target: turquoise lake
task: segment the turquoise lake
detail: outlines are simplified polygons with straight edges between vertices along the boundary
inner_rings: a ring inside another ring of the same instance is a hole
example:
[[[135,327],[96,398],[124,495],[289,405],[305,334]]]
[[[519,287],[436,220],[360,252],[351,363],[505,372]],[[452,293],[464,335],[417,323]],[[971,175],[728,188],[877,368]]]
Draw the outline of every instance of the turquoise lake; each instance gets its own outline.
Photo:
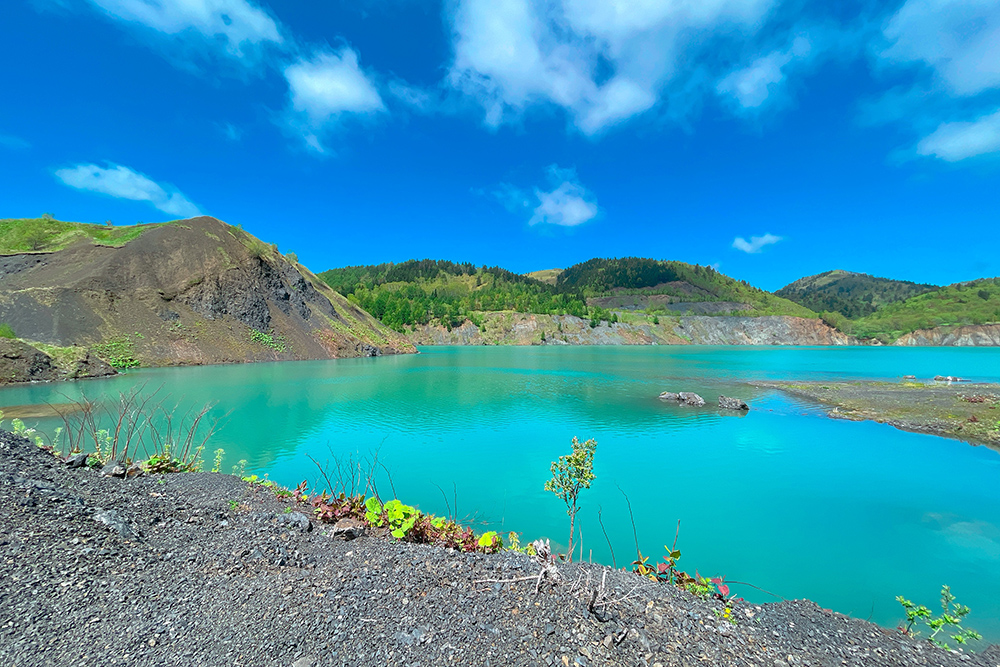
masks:
[[[608,564],[613,560],[597,520],[600,509],[620,568],[635,558],[633,533],[621,487],[630,498],[642,553],[660,560],[680,521],[681,569],[753,584],[787,598],[809,598],[828,608],[893,627],[903,616],[894,596],[901,594],[936,610],[941,584],[950,584],[959,601],[972,607],[968,624],[996,643],[1000,637],[1000,453],[939,437],[902,432],[889,426],[829,419],[818,405],[744,384],[753,379],[834,379],[954,376],[1000,382],[1000,351],[986,348],[923,348],[655,347],[422,347],[421,354],[381,358],[144,370],[105,380],[0,389],[0,407],[112,396],[139,383],[187,406],[217,401],[216,413],[230,413],[209,449],[225,448],[224,471],[243,458],[248,471],[293,487],[305,478],[311,486],[324,484],[310,456],[321,463],[378,450],[400,498],[431,513],[448,513],[439,486],[458,501],[458,514],[481,530],[518,531],[525,541],[545,536],[564,546],[568,524],[564,504],[543,489],[551,460],[568,451],[572,436],[597,439],[596,482],[580,496],[585,557]],[[656,398],[662,390],[698,392],[711,403],[721,394],[744,398],[753,408],[745,417],[666,404]],[[733,585],[733,591],[759,603],[774,599],[747,586]],[[392,496],[385,471],[378,480],[382,496]],[[56,425],[50,420],[26,420],[45,430]]]

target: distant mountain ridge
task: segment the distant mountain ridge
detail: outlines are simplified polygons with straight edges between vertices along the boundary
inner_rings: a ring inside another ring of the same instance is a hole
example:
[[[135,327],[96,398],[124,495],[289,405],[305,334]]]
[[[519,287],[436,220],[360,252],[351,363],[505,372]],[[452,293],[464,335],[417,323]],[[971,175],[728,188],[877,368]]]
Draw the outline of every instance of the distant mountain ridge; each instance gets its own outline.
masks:
[[[849,319],[856,319],[870,315],[883,306],[902,301],[938,288],[938,286],[877,277],[862,273],[857,273],[840,270],[834,270],[798,279],[774,293],[795,302],[816,312],[831,312],[838,313]]]

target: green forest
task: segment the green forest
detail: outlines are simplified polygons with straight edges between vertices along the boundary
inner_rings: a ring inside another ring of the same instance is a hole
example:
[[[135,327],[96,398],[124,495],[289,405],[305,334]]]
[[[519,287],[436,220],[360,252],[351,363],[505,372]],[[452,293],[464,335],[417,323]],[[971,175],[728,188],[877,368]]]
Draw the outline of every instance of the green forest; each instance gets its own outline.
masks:
[[[575,290],[566,291],[498,267],[477,267],[473,264],[434,260],[410,260],[397,264],[388,263],[372,266],[357,266],[328,270],[318,275],[326,283],[393,329],[402,332],[404,327],[438,322],[450,329],[468,320],[477,321],[476,312],[509,310],[528,313],[567,314],[584,317],[593,315],[581,295]]]
[[[890,342],[909,332],[943,326],[984,324],[1000,322],[1000,278],[990,278],[943,287],[905,300],[883,306],[870,315],[856,320],[841,322],[839,326],[847,333],[863,338],[872,338]]]
[[[871,315],[881,307],[937,289],[935,285],[917,283],[876,277],[865,274],[836,270],[797,280],[774,293],[779,296],[787,298],[816,312],[838,313],[848,319],[857,319]]]
[[[730,301],[750,304],[754,309],[747,314],[760,315],[780,314],[816,317],[815,313],[799,305],[728,277],[709,267],[639,258],[590,260],[564,270],[553,285],[500,268],[437,260],[413,260],[369,266],[353,266],[325,271],[318,276],[336,290],[395,330],[436,322],[450,329],[470,320],[478,324],[477,312],[506,311],[557,315],[566,314],[590,319],[595,325],[601,321],[618,321],[617,313],[587,303],[587,299],[613,293],[667,294],[686,301]]]

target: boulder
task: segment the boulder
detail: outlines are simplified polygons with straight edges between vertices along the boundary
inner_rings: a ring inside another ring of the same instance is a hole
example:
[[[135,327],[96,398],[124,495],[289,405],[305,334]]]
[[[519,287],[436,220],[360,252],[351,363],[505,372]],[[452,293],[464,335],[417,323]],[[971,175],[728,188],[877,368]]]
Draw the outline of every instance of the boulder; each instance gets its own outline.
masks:
[[[69,468],[78,468],[86,466],[89,455],[86,453],[75,453],[77,454],[72,454],[65,458],[64,461]]]
[[[719,396],[718,400],[720,409],[744,411],[749,410],[749,405],[741,399],[723,396]]]
[[[677,393],[669,392],[664,391],[659,395],[659,399],[664,400],[679,400],[679,396]]]
[[[124,465],[116,461],[114,461],[104,466],[101,470],[101,475],[109,477],[122,478],[126,477],[126,469]]]
[[[346,517],[341,519],[333,526],[332,537],[342,539],[349,541],[363,535],[366,530],[365,524],[361,521],[352,517]]]
[[[277,515],[278,524],[296,529],[305,532],[311,531],[313,527],[308,518],[303,514],[299,512],[289,512],[291,513]]]
[[[943,376],[939,375],[932,378],[936,381],[951,382],[963,382],[966,381],[962,378],[954,376]]]
[[[688,405],[699,407],[705,405],[705,400],[698,394],[691,392],[680,392],[678,395],[680,401]]]

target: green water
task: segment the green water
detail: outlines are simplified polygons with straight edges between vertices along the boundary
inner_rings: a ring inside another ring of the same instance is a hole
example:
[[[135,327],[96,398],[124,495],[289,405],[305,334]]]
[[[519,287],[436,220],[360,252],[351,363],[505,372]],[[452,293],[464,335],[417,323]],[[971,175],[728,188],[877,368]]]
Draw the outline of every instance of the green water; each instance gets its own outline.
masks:
[[[612,558],[596,518],[600,507],[620,567],[635,558],[633,534],[621,488],[630,496],[641,548],[657,560],[680,520],[681,568],[751,583],[788,598],[810,598],[823,606],[891,626],[900,619],[896,594],[936,608],[939,586],[948,582],[960,601],[972,607],[969,625],[1000,642],[1000,455],[988,449],[936,437],[901,432],[889,426],[833,420],[809,403],[743,385],[747,379],[882,378],[945,374],[1000,381],[1000,350],[967,348],[523,347],[517,348],[423,348],[420,355],[350,360],[147,370],[112,379],[0,389],[0,406],[65,401],[65,397],[110,395],[141,382],[187,405],[218,401],[217,411],[231,413],[212,445],[226,449],[225,470],[241,458],[248,461],[247,470],[292,486],[304,479],[315,485],[320,475],[308,455],[321,462],[378,449],[400,498],[429,512],[447,513],[439,487],[457,490],[458,512],[482,529],[515,530],[527,541],[543,535],[564,544],[567,521],[563,505],[542,489],[551,459],[568,451],[571,436],[597,438],[596,483],[580,497],[585,556],[609,564]],[[663,390],[692,390],[713,401],[720,393],[745,398],[754,408],[746,417],[664,404],[655,397]],[[757,602],[771,599],[753,589],[734,585],[736,591]],[[379,491],[389,496],[387,475],[381,474]]]

